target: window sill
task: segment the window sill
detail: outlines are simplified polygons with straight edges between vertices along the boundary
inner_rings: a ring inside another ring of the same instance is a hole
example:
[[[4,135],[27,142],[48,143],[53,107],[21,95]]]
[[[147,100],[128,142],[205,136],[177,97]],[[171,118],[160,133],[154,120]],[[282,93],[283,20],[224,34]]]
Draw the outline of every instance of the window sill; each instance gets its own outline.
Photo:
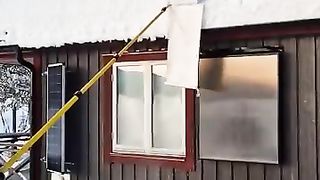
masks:
[[[192,160],[189,160],[185,157],[180,157],[152,155],[131,154],[115,153],[110,153],[108,158],[110,162],[123,163],[128,163],[145,165],[164,166],[180,169],[188,171],[193,171],[194,169],[194,164]]]

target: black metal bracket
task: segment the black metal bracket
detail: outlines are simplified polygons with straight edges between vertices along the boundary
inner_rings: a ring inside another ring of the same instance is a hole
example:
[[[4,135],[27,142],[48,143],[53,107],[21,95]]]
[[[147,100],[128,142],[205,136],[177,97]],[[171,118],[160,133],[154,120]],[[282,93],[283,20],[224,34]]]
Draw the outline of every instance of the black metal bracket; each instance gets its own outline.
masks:
[[[113,59],[114,57],[117,61],[120,57],[119,53],[115,53],[113,56]]]
[[[79,98],[84,94],[80,91],[76,91],[74,94],[74,96],[77,96]]]
[[[283,48],[278,46],[263,46],[261,47],[255,47],[251,48],[247,47],[226,48],[218,49],[202,50],[200,54],[200,58],[214,58],[221,57],[234,56],[249,55],[262,54],[275,53],[279,53],[283,52]]]

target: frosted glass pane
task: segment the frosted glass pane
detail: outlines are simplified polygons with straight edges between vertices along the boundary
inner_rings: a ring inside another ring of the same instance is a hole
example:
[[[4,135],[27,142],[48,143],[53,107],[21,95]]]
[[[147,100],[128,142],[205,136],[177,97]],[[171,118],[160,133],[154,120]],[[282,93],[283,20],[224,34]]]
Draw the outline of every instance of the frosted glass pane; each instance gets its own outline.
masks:
[[[118,102],[117,107],[118,111],[117,128],[118,133],[117,140],[117,144],[126,145],[126,146],[143,147],[143,141],[144,133],[143,135],[144,125],[143,121],[144,119],[144,96],[143,73],[143,67],[139,66],[128,66],[124,67],[118,67],[117,82],[117,88]]]
[[[164,84],[165,80],[166,69],[166,65],[154,65],[153,68],[152,81],[153,79],[153,129],[153,147],[158,148],[163,148],[173,150],[179,150],[183,147],[184,135],[184,106],[182,96],[182,88],[166,85]]]

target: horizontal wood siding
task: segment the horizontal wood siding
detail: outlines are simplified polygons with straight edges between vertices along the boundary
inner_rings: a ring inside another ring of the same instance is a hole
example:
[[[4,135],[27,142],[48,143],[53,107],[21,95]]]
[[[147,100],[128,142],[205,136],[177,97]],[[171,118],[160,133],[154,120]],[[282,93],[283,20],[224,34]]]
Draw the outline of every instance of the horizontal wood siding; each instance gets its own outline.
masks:
[[[271,165],[254,163],[202,160],[197,160],[196,171],[188,173],[178,169],[139,164],[121,164],[117,163],[111,164],[105,161],[103,157],[102,131],[101,122],[99,118],[103,107],[99,107],[99,92],[103,87],[97,84],[84,96],[75,108],[79,114],[78,121],[81,125],[81,135],[77,138],[81,139],[78,171],[72,174],[72,179],[87,180],[199,180],[314,180],[319,179],[319,138],[320,131],[319,118],[319,102],[320,42],[320,38],[312,35],[301,37],[288,37],[268,39],[244,40],[237,41],[202,43],[202,49],[209,49],[245,46],[254,47],[266,45],[277,46],[283,46],[284,54],[280,61],[280,130],[280,155],[281,161],[280,165]],[[69,70],[76,71],[81,80],[77,88],[83,85],[99,68],[101,54],[115,52],[123,46],[122,40],[112,43],[73,45],[57,48],[42,49],[43,64],[65,61]],[[167,47],[167,41],[159,38],[156,42],[143,41],[136,44],[130,51],[141,50],[145,51],[150,49],[159,50]],[[45,92],[43,101],[45,105]]]

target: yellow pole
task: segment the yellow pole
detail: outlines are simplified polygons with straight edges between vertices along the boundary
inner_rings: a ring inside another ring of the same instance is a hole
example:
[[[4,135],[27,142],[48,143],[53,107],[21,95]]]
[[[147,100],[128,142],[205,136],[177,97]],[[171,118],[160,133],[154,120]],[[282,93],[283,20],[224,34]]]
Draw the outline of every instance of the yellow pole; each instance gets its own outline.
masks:
[[[127,51],[138,39],[141,36],[171,5],[167,5],[166,7],[162,8],[160,13],[159,13],[140,31],[130,42],[126,44],[126,46],[122,48],[115,57],[114,57],[100,70],[96,73],[94,77],[77,92],[75,94],[56,114],[51,117],[48,121],[36,134],[32,136],[30,140],[10,158],[8,162],[7,162],[0,168],[0,172],[3,173],[9,170],[16,161],[20,159],[22,155],[28,151],[47,131],[60,119],[62,115],[66,113],[78,100],[81,94],[84,94],[98,79],[102,77],[105,72],[115,63],[117,59],[123,55],[123,53]]]

